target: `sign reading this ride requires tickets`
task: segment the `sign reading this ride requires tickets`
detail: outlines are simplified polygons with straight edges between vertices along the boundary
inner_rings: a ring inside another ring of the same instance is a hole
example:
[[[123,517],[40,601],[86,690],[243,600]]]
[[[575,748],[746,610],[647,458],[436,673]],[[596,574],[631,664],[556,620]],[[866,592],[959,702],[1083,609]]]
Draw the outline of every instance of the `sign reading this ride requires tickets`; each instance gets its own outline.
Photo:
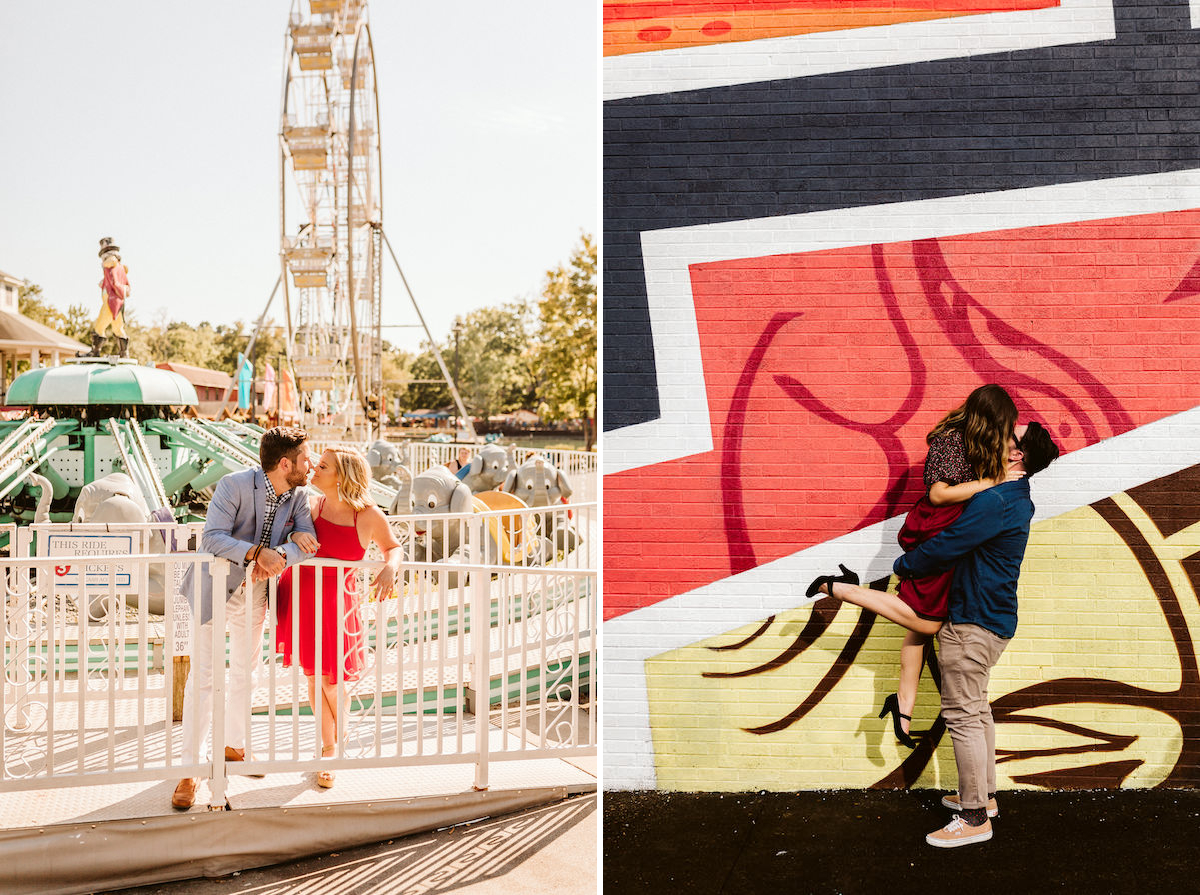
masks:
[[[190,656],[192,652],[192,618],[191,609],[187,599],[180,590],[183,566],[181,564],[176,567],[171,608],[173,616],[173,636],[170,641],[168,655],[172,657],[179,656]]]
[[[47,555],[77,558],[86,557],[128,556],[133,553],[133,534],[49,534],[46,539]],[[82,566],[77,562],[55,566],[54,574],[56,587],[76,587],[81,584],[80,575],[82,569],[84,587],[101,589],[113,584],[119,587],[128,587],[132,580],[131,563],[87,563]]]

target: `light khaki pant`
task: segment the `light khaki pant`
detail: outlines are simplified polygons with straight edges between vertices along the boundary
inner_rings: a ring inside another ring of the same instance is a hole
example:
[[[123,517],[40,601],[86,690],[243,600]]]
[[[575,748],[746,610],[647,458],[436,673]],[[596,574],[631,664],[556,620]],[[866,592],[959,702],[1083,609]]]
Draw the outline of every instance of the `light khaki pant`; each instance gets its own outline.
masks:
[[[942,714],[952,739],[959,781],[959,794],[963,808],[982,808],[986,806],[988,792],[995,792],[995,738],[993,718],[987,692],[991,668],[996,664],[1009,641],[979,626],[967,624],[955,625],[947,620],[937,636],[939,643],[938,661],[942,677]]]
[[[226,601],[226,627],[229,632],[229,656],[224,719],[224,745],[240,749],[247,748],[247,720],[249,716],[253,671],[260,660],[263,630],[268,599],[268,579],[252,585],[252,599],[247,602],[244,582]],[[185,688],[182,736],[181,763],[186,764],[208,761],[208,740],[212,728],[214,663],[213,648],[213,620],[194,628],[190,671]],[[220,658],[220,672],[225,675],[225,659]]]

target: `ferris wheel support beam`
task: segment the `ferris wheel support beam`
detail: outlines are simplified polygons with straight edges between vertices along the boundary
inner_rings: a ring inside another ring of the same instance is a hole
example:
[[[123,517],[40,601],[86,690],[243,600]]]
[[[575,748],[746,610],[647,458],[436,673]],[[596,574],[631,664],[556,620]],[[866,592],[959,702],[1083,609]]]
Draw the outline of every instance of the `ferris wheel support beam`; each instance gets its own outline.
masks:
[[[363,382],[362,365],[359,353],[359,336],[356,304],[360,299],[354,274],[353,230],[354,226],[353,214],[349,210],[346,216],[347,236],[347,269],[351,338],[351,343],[356,391],[362,410],[366,413],[369,409]],[[365,32],[373,54],[373,50],[368,27],[361,24],[355,37],[351,70],[348,130],[348,159],[346,181],[346,200],[349,208],[354,194],[354,161],[356,118],[356,95],[358,84],[359,56],[360,43]],[[375,309],[375,317],[379,315],[381,309]],[[375,428],[379,432],[379,424],[377,420]],[[376,114],[376,127],[378,128],[378,114]],[[376,106],[378,101],[376,89]]]
[[[287,261],[281,250],[279,257],[281,269],[280,278],[284,291],[283,302],[286,331],[285,350],[290,354],[293,332],[290,297],[287,282]],[[287,155],[282,138],[280,142],[279,171],[279,216],[281,233],[283,231],[286,219],[286,183]],[[285,60],[285,73],[283,91],[282,106],[286,115],[288,90],[291,78],[291,71]]]
[[[350,68],[350,123],[347,138],[347,157],[349,161],[346,167],[346,200],[348,208],[346,216],[346,267],[350,304],[350,352],[354,357],[354,390],[359,394],[359,401],[365,414],[367,409],[366,391],[362,386],[362,365],[359,359],[359,318],[354,306],[360,301],[354,283],[354,214],[348,209],[354,195],[354,110],[355,90],[358,86],[359,62],[359,43],[367,26],[362,26],[354,37],[354,63]]]
[[[472,421],[466,410],[454,381],[421,312],[411,289],[403,272],[385,231],[381,229],[382,237],[416,313],[427,336],[435,358],[452,395],[457,408],[472,441],[478,437]]]

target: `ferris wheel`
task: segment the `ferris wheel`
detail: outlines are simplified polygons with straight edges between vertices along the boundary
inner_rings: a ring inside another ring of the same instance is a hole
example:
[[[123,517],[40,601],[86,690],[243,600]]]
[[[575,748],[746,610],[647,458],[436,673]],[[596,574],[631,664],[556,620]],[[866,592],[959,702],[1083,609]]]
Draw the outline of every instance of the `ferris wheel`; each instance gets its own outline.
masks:
[[[366,0],[295,0],[288,20],[280,137],[280,209],[282,277],[290,363],[295,372],[300,421],[317,437],[337,441],[352,432],[355,440],[379,431],[378,404],[382,381],[381,297],[382,225],[381,150],[373,48],[368,23]]]

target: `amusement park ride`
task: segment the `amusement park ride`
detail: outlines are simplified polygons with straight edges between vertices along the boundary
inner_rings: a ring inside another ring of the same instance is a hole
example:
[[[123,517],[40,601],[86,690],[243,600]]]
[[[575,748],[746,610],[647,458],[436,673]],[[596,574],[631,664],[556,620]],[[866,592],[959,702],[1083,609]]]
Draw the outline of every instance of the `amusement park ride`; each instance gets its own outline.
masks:
[[[280,141],[280,191],[282,280],[290,360],[294,369],[305,426],[319,439],[340,440],[349,428],[359,441],[381,436],[382,354],[382,270],[385,245],[402,280],[472,440],[475,433],[454,383],[404,277],[383,227],[381,146],[374,55],[365,0],[312,0],[294,6],[289,20]]]
[[[383,229],[381,151],[374,57],[365,0],[297,0],[288,19],[280,136],[280,212],[282,272],[246,352],[249,356],[281,282],[289,364],[294,375],[299,419],[317,442],[358,441],[382,437],[382,266],[385,246],[424,329],[472,442],[474,428]],[[218,422],[188,417],[183,410],[198,403],[193,385],[176,373],[140,365],[123,357],[102,356],[94,333],[92,353],[60,367],[33,369],[14,380],[5,403],[30,409],[21,419],[0,422],[0,522],[32,522],[46,486],[50,488],[49,521],[70,521],[81,487],[117,470],[130,475],[149,507],[170,507],[178,520],[193,519],[204,512],[207,490],[226,473],[257,464],[261,428],[229,420]],[[384,508],[392,505],[397,491],[374,481],[371,494]]]
[[[177,373],[138,365],[135,361],[101,357],[79,359],[76,363],[28,371],[17,378],[8,391],[6,403],[30,408],[19,420],[0,422],[0,521],[33,523],[37,504],[44,498],[36,476],[46,479],[52,491],[48,522],[72,522],[77,499],[83,486],[120,470],[131,477],[149,507],[171,507],[181,521],[201,515],[207,502],[202,495],[227,473],[258,464],[260,430],[231,421],[215,422],[187,417],[179,411],[198,402],[193,386]]]

